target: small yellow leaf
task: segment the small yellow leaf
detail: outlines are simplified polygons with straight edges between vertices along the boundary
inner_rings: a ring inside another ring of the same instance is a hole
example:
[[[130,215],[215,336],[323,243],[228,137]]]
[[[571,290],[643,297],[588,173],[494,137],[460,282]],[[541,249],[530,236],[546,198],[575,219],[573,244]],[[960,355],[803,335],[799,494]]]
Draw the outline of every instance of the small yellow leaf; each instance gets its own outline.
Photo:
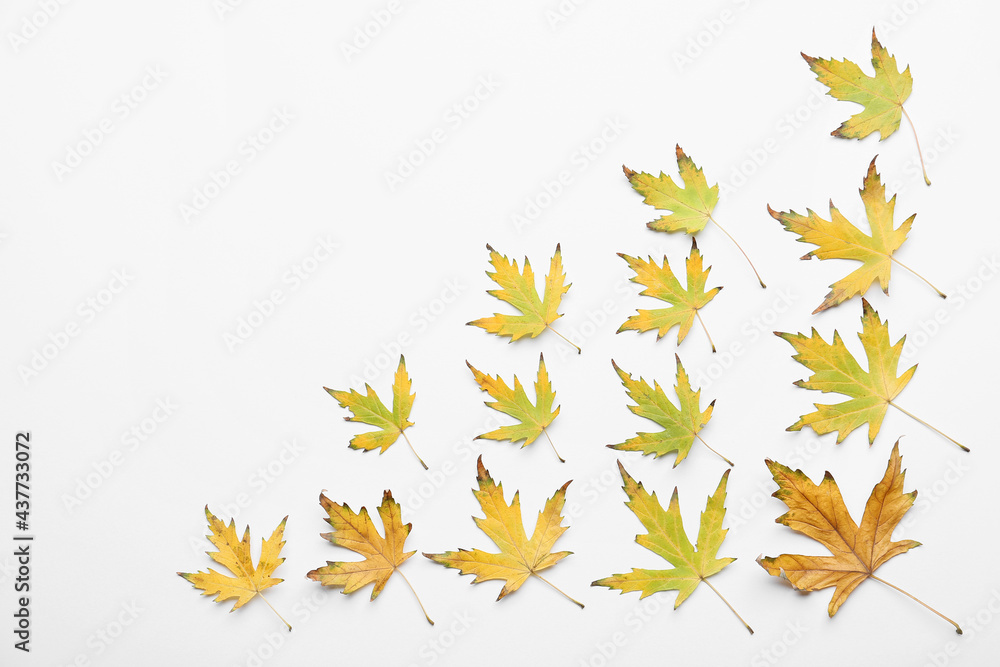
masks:
[[[557,244],[546,279],[543,296],[539,297],[535,284],[534,274],[527,258],[525,258],[523,272],[519,270],[516,260],[511,261],[505,255],[501,255],[487,244],[494,272],[487,272],[487,276],[499,285],[501,289],[487,290],[488,294],[508,303],[522,313],[518,315],[495,313],[492,317],[480,319],[467,323],[503,337],[510,337],[512,342],[526,336],[534,338],[547,329],[551,329],[551,324],[562,315],[557,312],[563,296],[572,285],[564,283],[566,276],[563,270],[560,245]]]
[[[219,551],[207,553],[214,560],[228,569],[235,576],[229,576],[210,568],[208,572],[186,573],[176,573],[203,591],[203,595],[217,595],[214,601],[219,602],[235,598],[236,602],[231,611],[238,609],[265,590],[284,581],[271,576],[275,570],[285,559],[278,556],[285,543],[282,538],[287,516],[282,521],[267,540],[262,540],[261,554],[256,568],[252,562],[249,525],[241,539],[237,538],[233,519],[228,526],[211,513],[206,505],[205,511],[210,531],[207,537]]]
[[[476,549],[452,551],[434,554],[424,553],[424,556],[447,567],[460,570],[461,574],[475,574],[474,584],[492,580],[501,580],[505,582],[497,601],[519,589],[531,575],[556,588],[538,573],[550,567],[572,553],[567,551],[552,553],[553,544],[568,528],[561,525],[563,518],[561,514],[569,481],[565,484],[546,502],[543,510],[539,513],[533,535],[528,540],[523,526],[518,493],[515,493],[511,504],[505,502],[502,485],[494,482],[479,456],[477,463],[477,480],[479,489],[473,492],[485,515],[484,519],[474,517],[476,524],[501,550],[495,554]],[[565,596],[582,608],[583,604]]]

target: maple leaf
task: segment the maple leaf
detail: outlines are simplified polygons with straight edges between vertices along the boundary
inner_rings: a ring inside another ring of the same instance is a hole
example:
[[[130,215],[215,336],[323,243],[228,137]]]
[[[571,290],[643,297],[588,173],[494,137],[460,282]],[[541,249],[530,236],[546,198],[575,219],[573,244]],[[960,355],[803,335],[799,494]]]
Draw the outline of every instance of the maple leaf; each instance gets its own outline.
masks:
[[[467,323],[498,335],[510,337],[512,342],[525,336],[536,337],[548,328],[580,352],[580,348],[550,326],[559,317],[563,317],[558,312],[562,297],[572,285],[565,283],[566,276],[563,270],[560,244],[557,244],[546,279],[543,296],[539,297],[535,284],[534,273],[526,256],[523,271],[519,270],[517,260],[509,261],[506,255],[501,255],[487,243],[494,272],[487,272],[487,276],[499,285],[501,289],[487,290],[487,293],[510,304],[520,311],[521,315],[494,313],[493,317],[483,318]]]
[[[321,505],[328,515],[326,521],[333,527],[333,532],[320,535],[336,546],[347,548],[365,557],[364,561],[346,562],[327,561],[327,565],[308,572],[307,577],[329,587],[341,587],[344,594],[350,594],[367,585],[374,584],[370,599],[374,601],[382,591],[393,573],[397,572],[400,565],[416,553],[415,551],[404,552],[404,543],[412,528],[412,524],[403,524],[401,518],[401,507],[393,498],[391,491],[385,490],[378,511],[385,533],[384,539],[379,533],[365,507],[355,514],[348,505],[334,502],[321,493],[319,499]],[[412,586],[401,570],[400,575],[414,594],[428,622],[433,624]]]
[[[515,374],[513,390],[499,376],[493,377],[478,370],[466,361],[478,385],[493,398],[495,402],[484,402],[487,406],[517,419],[521,423],[514,425],[504,426],[484,434],[476,436],[476,439],[485,439],[501,441],[506,440],[513,442],[524,440],[522,448],[528,446],[544,433],[560,461],[565,462],[556,450],[546,429],[559,414],[560,407],[552,408],[555,396],[544,362],[544,356],[540,354],[537,378],[535,385],[536,403],[532,404]]]
[[[679,400],[679,408],[674,406],[656,380],[652,388],[641,376],[637,382],[612,360],[613,365],[628,395],[637,404],[628,406],[634,414],[652,420],[665,429],[656,433],[639,433],[623,443],[606,446],[612,449],[624,451],[639,451],[644,455],[653,454],[656,459],[670,452],[676,452],[674,468],[687,456],[696,437],[707,447],[730,465],[734,464],[709,446],[698,433],[710,420],[715,404],[714,399],[703,412],[700,408],[700,390],[693,391],[687,374],[681,363],[679,356],[675,354],[677,369],[675,391]]]
[[[702,231],[710,220],[735,243],[749,263],[762,287],[766,287],[746,253],[730,234],[711,216],[719,199],[718,183],[709,187],[703,172],[677,144],[676,153],[679,174],[684,183],[681,187],[661,171],[659,177],[643,172],[636,172],[623,165],[623,171],[635,191],[644,197],[644,202],[659,210],[665,210],[671,213],[647,223],[647,227],[655,231],[672,232],[681,232],[692,235]]]
[[[913,366],[897,377],[898,365],[905,341],[905,336],[890,346],[887,320],[883,322],[866,299],[862,299],[862,330],[859,334],[868,362],[868,371],[863,370],[845,345],[838,331],[834,331],[832,343],[826,343],[814,327],[810,336],[780,332],[774,334],[789,342],[797,353],[792,357],[814,373],[808,380],[798,380],[794,384],[802,388],[838,393],[847,396],[849,400],[833,405],[814,404],[818,411],[803,416],[786,430],[796,431],[807,425],[820,435],[836,431],[838,445],[855,429],[867,422],[869,444],[873,444],[889,406],[892,406],[953,442],[965,451],[970,450],[893,402],[912,377],[917,367]]]
[[[662,267],[657,265],[650,255],[648,261],[618,253],[636,274],[631,281],[646,287],[639,295],[654,297],[668,303],[671,307],[652,310],[639,310],[622,324],[617,333],[628,330],[643,332],[657,329],[657,341],[674,327],[678,326],[678,345],[685,339],[696,317],[704,329],[714,352],[716,348],[698,310],[708,304],[723,288],[715,287],[706,291],[707,278],[711,268],[703,269],[703,261],[696,242],[692,238],[692,248],[686,261],[687,287],[683,289],[669,266],[666,256],[664,256]]]
[[[914,502],[918,492],[903,493],[904,476],[897,441],[892,450],[884,476],[874,487],[868,500],[859,527],[850,515],[837,484],[828,471],[819,485],[814,484],[801,470],[794,470],[767,458],[765,462],[779,488],[772,495],[786,504],[789,510],[775,521],[815,540],[830,550],[831,556],[782,555],[775,557],[758,557],[757,561],[770,575],[782,577],[798,590],[806,592],[836,587],[827,611],[832,618],[855,588],[867,579],[874,579],[916,600],[909,594],[875,575],[876,570],[892,558],[921,544],[913,540],[891,541],[892,533]],[[963,631],[957,624],[921,602],[926,607],[954,625],[960,635]]]
[[[229,576],[210,568],[208,572],[186,573],[177,573],[206,595],[217,595],[214,601],[219,603],[235,597],[236,601],[231,612],[241,607],[255,597],[260,596],[291,631],[290,626],[264,597],[263,591],[284,581],[271,576],[275,570],[285,559],[278,556],[284,545],[283,533],[288,516],[285,517],[267,540],[262,540],[261,554],[256,568],[252,562],[249,525],[245,530],[242,540],[237,537],[234,519],[227,526],[213,514],[206,505],[205,512],[211,534],[206,536],[219,551],[207,553],[213,560],[227,568],[234,576]]]
[[[866,174],[860,194],[872,232],[870,236],[861,231],[840,213],[831,200],[829,204],[831,220],[825,220],[808,208],[804,217],[794,211],[776,212],[768,205],[768,212],[789,231],[799,235],[798,241],[819,246],[800,258],[806,261],[816,256],[820,259],[848,259],[862,262],[861,266],[844,278],[833,283],[825,299],[812,313],[815,314],[844,302],[857,295],[864,295],[876,279],[884,293],[888,294],[892,262],[912,272],[930,285],[943,299],[946,295],[899,261],[892,255],[904,242],[915,218],[915,214],[906,219],[898,228],[894,229],[893,217],[896,195],[886,201],[885,189],[876,170],[874,157]]]
[[[875,73],[874,77],[867,76],[856,63],[849,60],[822,59],[801,54],[819,81],[829,88],[828,94],[838,100],[854,102],[865,107],[862,111],[852,116],[830,134],[834,136],[851,139],[861,139],[875,132],[879,133],[881,142],[897,130],[904,115],[913,130],[919,154],[920,148],[914,126],[903,105],[911,93],[912,78],[908,67],[901,73],[894,57],[879,43],[874,28],[872,34],[872,64]],[[931,185],[925,169],[923,173],[926,184]],[[923,169],[923,158],[921,153],[920,158]]]
[[[551,567],[572,553],[568,551],[552,553],[553,544],[568,528],[561,525],[566,490],[571,482],[566,482],[545,504],[538,516],[531,540],[526,537],[520,509],[519,492],[515,492],[512,503],[508,506],[504,498],[502,484],[496,484],[485,467],[480,456],[477,462],[477,480],[479,489],[473,492],[484,513],[484,518],[473,517],[476,524],[501,550],[497,555],[477,549],[452,551],[433,554],[423,553],[424,556],[447,567],[460,570],[461,574],[475,574],[474,584],[492,580],[505,580],[497,601],[519,589],[530,576],[537,577],[583,609],[583,604],[571,598],[538,573]]]
[[[639,591],[641,599],[658,592],[673,590],[679,591],[674,604],[675,610],[704,582],[719,596],[753,635],[753,630],[708,580],[737,559],[728,557],[717,558],[718,551],[728,531],[722,527],[726,510],[724,506],[729,470],[724,473],[714,494],[708,498],[706,509],[701,515],[697,546],[692,545],[684,530],[680,512],[677,487],[675,488],[667,510],[663,509],[655,493],[650,494],[628,474],[619,460],[618,465],[624,484],[623,488],[629,500],[626,505],[636,516],[649,533],[636,535],[636,542],[669,562],[674,568],[667,570],[657,570],[633,568],[630,573],[618,574],[592,582],[591,586],[601,586],[618,590],[622,593]]]
[[[379,427],[380,430],[367,432],[357,435],[350,440],[349,447],[366,451],[378,449],[383,453],[402,435],[424,469],[429,469],[416,452],[405,433],[405,429],[415,424],[408,420],[416,394],[411,394],[411,381],[406,370],[404,358],[401,354],[392,389],[393,393],[392,411],[388,409],[379,398],[371,386],[366,383],[366,395],[361,394],[355,390],[345,391],[323,388],[340,403],[340,407],[349,409],[353,416],[343,418],[347,421],[355,421]]]

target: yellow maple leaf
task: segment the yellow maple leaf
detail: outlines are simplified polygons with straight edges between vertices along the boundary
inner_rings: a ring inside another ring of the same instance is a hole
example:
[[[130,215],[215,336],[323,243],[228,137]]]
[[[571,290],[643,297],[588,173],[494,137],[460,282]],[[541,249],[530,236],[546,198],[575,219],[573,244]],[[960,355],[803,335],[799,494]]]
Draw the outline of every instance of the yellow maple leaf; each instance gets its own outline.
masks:
[[[729,469],[724,473],[714,494],[708,498],[706,509],[701,515],[697,546],[693,545],[685,533],[680,512],[677,487],[673,491],[667,511],[663,509],[655,493],[650,494],[628,474],[619,460],[618,467],[624,483],[623,489],[629,499],[626,505],[637,517],[649,533],[636,535],[636,542],[675,566],[668,570],[657,570],[633,568],[630,573],[618,574],[592,582],[591,586],[601,586],[618,590],[622,593],[639,591],[641,599],[658,592],[673,590],[679,591],[674,604],[675,610],[694,592],[700,583],[705,582],[740,619],[752,635],[753,630],[708,580],[737,559],[729,557],[718,558],[717,554],[728,531],[722,527],[725,514],[726,491]]]
[[[408,420],[416,394],[411,392],[411,381],[406,370],[404,358],[401,354],[392,389],[393,393],[392,411],[384,405],[370,385],[366,384],[366,395],[361,394],[355,390],[345,391],[323,388],[340,403],[340,407],[349,409],[352,413],[352,417],[345,417],[345,421],[355,421],[379,427],[380,430],[367,432],[355,436],[349,443],[349,447],[366,451],[380,449],[380,454],[385,452],[402,435],[424,469],[429,469],[416,452],[405,433],[405,429],[415,424]]]
[[[679,174],[683,182],[682,186],[674,182],[672,178],[661,171],[658,177],[648,173],[634,171],[623,165],[623,172],[635,191],[644,197],[644,202],[659,210],[666,210],[670,213],[648,223],[647,227],[655,231],[680,232],[693,235],[703,230],[709,220],[733,241],[747,260],[757,277],[761,287],[766,287],[746,253],[727,230],[714,219],[712,214],[719,199],[719,184],[708,186],[703,170],[677,145],[675,150]]]
[[[669,266],[665,255],[662,266],[658,266],[652,258],[645,260],[618,253],[636,274],[630,280],[645,287],[640,295],[653,297],[668,303],[671,307],[652,310],[639,309],[622,324],[617,333],[628,330],[643,332],[657,329],[657,341],[674,327],[678,326],[678,345],[685,339],[696,317],[705,331],[714,352],[716,348],[698,310],[705,306],[721,291],[722,287],[715,287],[706,291],[707,278],[711,268],[703,269],[703,260],[696,242],[693,238],[691,250],[686,262],[687,287],[683,289]]]
[[[400,506],[393,498],[391,491],[386,490],[378,510],[385,532],[384,539],[379,533],[365,507],[356,514],[348,505],[334,502],[321,493],[319,499],[321,505],[328,514],[327,520],[334,532],[320,534],[334,545],[349,549],[365,557],[364,561],[346,562],[327,561],[327,565],[307,572],[307,577],[329,587],[341,587],[344,594],[350,594],[371,583],[373,587],[370,600],[374,601],[382,591],[393,573],[398,572],[413,592],[428,622],[434,624],[428,615],[415,591],[403,572],[398,570],[400,565],[416,553],[415,551],[404,552],[404,543],[412,528],[412,524],[402,524]]]
[[[512,342],[527,335],[533,338],[548,329],[580,351],[579,347],[551,327],[552,322],[563,316],[558,311],[562,297],[572,285],[565,283],[566,275],[563,270],[561,254],[561,245],[557,244],[545,282],[543,296],[539,297],[535,283],[534,273],[526,256],[522,273],[516,260],[510,261],[506,255],[501,255],[487,243],[494,272],[487,272],[487,276],[499,285],[501,289],[487,290],[488,294],[508,303],[520,311],[520,315],[495,313],[492,317],[480,319],[466,323],[503,337],[510,337]]]
[[[829,204],[831,219],[827,221],[808,208],[804,217],[794,211],[776,212],[768,205],[768,212],[789,231],[799,235],[798,241],[819,246],[800,259],[807,260],[817,257],[821,260],[832,259],[848,259],[862,262],[861,266],[844,278],[833,283],[825,299],[812,313],[816,314],[859,295],[864,295],[877,279],[884,293],[888,294],[892,262],[912,272],[933,288],[943,299],[946,295],[921,276],[895,258],[893,254],[904,242],[915,218],[915,214],[906,219],[899,227],[894,229],[894,210],[896,195],[886,201],[885,188],[882,184],[873,159],[866,174],[860,194],[872,234],[865,234],[842,215],[831,200]]]
[[[540,354],[538,371],[535,385],[536,403],[532,404],[516,375],[513,380],[514,388],[510,388],[502,378],[485,374],[466,362],[480,388],[496,400],[484,404],[517,419],[520,423],[514,425],[504,426],[484,434],[479,435],[474,439],[505,440],[513,442],[524,440],[522,448],[528,446],[544,433],[560,461],[565,462],[555,449],[554,444],[546,429],[559,414],[560,407],[552,408],[555,396],[545,365],[543,355]]]
[[[290,626],[264,597],[261,592],[284,581],[271,576],[275,570],[285,559],[278,556],[284,544],[283,533],[288,516],[285,517],[267,540],[262,540],[261,554],[256,568],[252,562],[249,525],[240,540],[237,536],[233,519],[227,526],[213,514],[206,505],[205,511],[210,531],[207,537],[219,551],[207,553],[211,558],[228,569],[235,576],[229,576],[210,568],[207,572],[187,573],[177,572],[205,595],[217,595],[214,601],[219,602],[234,598],[236,602],[230,611],[234,611],[259,595],[291,630]]]
[[[675,392],[678,396],[679,408],[675,407],[656,380],[652,388],[642,377],[635,380],[612,360],[612,364],[629,396],[637,404],[628,406],[634,414],[652,420],[664,429],[655,433],[640,433],[622,443],[606,446],[612,449],[623,451],[635,451],[658,458],[671,452],[677,452],[673,468],[686,458],[696,438],[731,466],[735,465],[708,445],[699,433],[711,418],[715,403],[714,399],[703,412],[700,408],[700,390],[692,390],[688,376],[681,363],[679,356],[675,354],[677,369]]]
[[[819,485],[815,484],[800,470],[794,470],[767,458],[765,462],[779,488],[773,495],[790,509],[775,521],[817,541],[830,551],[830,556],[781,555],[776,557],[758,557],[757,561],[770,575],[782,577],[798,590],[805,592],[836,587],[828,608],[829,617],[833,617],[855,588],[867,579],[876,580],[916,600],[913,596],[876,576],[874,572],[892,558],[921,544],[913,540],[891,541],[892,533],[914,502],[917,492],[903,493],[904,477],[897,441],[892,450],[884,476],[874,487],[868,500],[859,527],[850,515],[837,484],[828,471]],[[926,607],[954,625],[958,633],[963,634],[959,625],[921,602]]]
[[[423,555],[437,563],[460,570],[461,574],[475,574],[474,584],[492,580],[505,580],[497,601],[519,589],[529,577],[534,576],[549,585],[580,607],[584,605],[568,596],[538,573],[551,567],[572,553],[567,551],[552,553],[553,544],[568,528],[563,526],[561,512],[565,502],[566,489],[571,482],[566,482],[545,504],[537,519],[535,529],[530,540],[526,536],[523,526],[518,492],[514,494],[512,503],[508,506],[504,498],[502,484],[496,484],[485,467],[480,456],[477,462],[477,480],[479,489],[473,492],[485,515],[484,519],[474,517],[476,524],[500,549],[500,553],[494,554],[477,549],[452,551]]]
[[[862,299],[862,330],[859,336],[868,361],[868,371],[863,370],[846,346],[838,331],[834,331],[832,343],[827,343],[814,327],[810,335],[774,332],[793,346],[796,352],[793,358],[814,373],[808,380],[798,380],[794,384],[802,388],[842,394],[850,399],[835,405],[814,404],[818,411],[803,416],[786,430],[796,431],[807,425],[820,435],[836,431],[838,445],[855,429],[867,422],[869,444],[873,443],[890,405],[935,431],[966,451],[966,447],[902,408],[894,400],[915,374],[916,364],[897,377],[898,365],[905,341],[905,336],[891,346],[887,321],[883,322],[866,299]]]
[[[913,124],[903,105],[912,91],[912,79],[908,66],[903,72],[899,71],[895,58],[880,44],[873,27],[871,50],[875,77],[867,76],[856,63],[849,60],[822,59],[801,54],[819,81],[829,88],[828,94],[838,100],[854,102],[865,107],[862,111],[852,116],[831,133],[835,137],[861,139],[875,132],[879,133],[881,142],[898,129],[902,117],[906,116],[917,141],[917,149],[920,154],[919,142]],[[923,174],[926,184],[931,184],[924,168]],[[921,153],[920,160],[923,169],[923,158]]]

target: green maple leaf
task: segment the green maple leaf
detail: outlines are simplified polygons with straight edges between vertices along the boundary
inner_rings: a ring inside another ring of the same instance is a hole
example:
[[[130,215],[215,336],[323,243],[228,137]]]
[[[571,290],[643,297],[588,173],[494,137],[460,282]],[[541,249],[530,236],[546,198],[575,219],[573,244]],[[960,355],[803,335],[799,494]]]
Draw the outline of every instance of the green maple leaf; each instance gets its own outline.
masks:
[[[724,473],[714,494],[707,499],[706,510],[702,513],[696,547],[691,542],[684,531],[679,505],[678,492],[675,486],[667,511],[663,509],[655,493],[650,494],[626,472],[622,464],[617,462],[624,484],[623,488],[629,500],[626,505],[640,521],[649,533],[636,535],[636,542],[669,562],[674,568],[663,570],[633,568],[630,573],[618,574],[592,582],[591,586],[601,586],[625,592],[640,592],[640,599],[658,592],[673,590],[679,591],[674,604],[675,610],[704,582],[736,613],[734,609],[708,580],[737,559],[729,557],[719,558],[717,554],[728,531],[722,527],[725,514],[725,500],[729,469]],[[743,622],[752,635],[753,630]]]
[[[690,254],[686,261],[687,287],[681,287],[680,282],[670,268],[666,256],[659,267],[650,256],[648,261],[618,253],[637,275],[629,280],[646,287],[639,295],[654,297],[671,305],[670,307],[651,310],[639,309],[636,315],[631,316],[622,324],[617,333],[628,330],[643,332],[656,329],[658,341],[675,326],[679,327],[678,334],[678,345],[684,340],[691,328],[696,317],[705,329],[704,324],[698,311],[707,304],[721,291],[722,287],[715,287],[706,291],[707,278],[711,268],[703,269],[703,260],[696,243],[693,238]],[[715,347],[706,328],[706,334],[715,353]]]
[[[802,417],[786,430],[797,431],[807,425],[820,435],[837,431],[837,444],[841,443],[852,431],[867,423],[869,444],[873,444],[889,407],[892,406],[947,438],[964,450],[968,449],[902,408],[894,401],[911,379],[916,369],[916,364],[897,377],[898,365],[905,341],[905,336],[892,345],[890,340],[887,321],[882,320],[866,299],[862,299],[862,330],[859,334],[868,362],[868,371],[864,370],[847,348],[838,331],[834,331],[832,343],[827,343],[814,327],[810,335],[774,332],[797,351],[793,358],[814,373],[809,379],[796,381],[794,385],[807,389],[838,393],[848,397],[846,401],[834,405],[814,404],[817,410]]]
[[[526,447],[544,433],[555,451],[554,445],[546,430],[559,413],[560,407],[552,408],[555,396],[544,362],[544,357],[540,354],[537,378],[535,385],[536,403],[532,404],[516,375],[514,377],[514,388],[510,388],[502,378],[485,374],[466,362],[480,388],[496,400],[485,405],[519,420],[519,424],[506,426],[475,437],[478,439],[516,442],[524,439],[522,447]],[[561,456],[556,452],[557,457],[564,462]]]
[[[648,173],[634,171],[623,165],[623,171],[634,190],[644,197],[644,202],[659,210],[671,212],[647,223],[647,227],[656,231],[671,232],[681,232],[693,235],[703,230],[708,221],[712,222],[735,243],[749,263],[762,287],[766,287],[746,253],[730,234],[712,216],[719,199],[719,184],[709,186],[702,170],[677,145],[675,150],[679,174],[684,184],[679,186],[672,178],[661,171],[658,177]]]
[[[681,363],[679,356],[675,355],[677,370],[675,390],[681,407],[674,406],[657,381],[652,388],[641,376],[638,381],[611,361],[628,395],[637,404],[628,406],[634,414],[652,420],[665,429],[655,433],[640,433],[620,444],[608,445],[611,449],[623,451],[637,451],[645,455],[651,454],[658,458],[671,452],[676,452],[674,468],[687,456],[696,437],[707,447],[731,465],[732,463],[705,443],[698,433],[710,419],[714,408],[714,399],[704,411],[700,411],[700,390],[693,391],[687,374]]]
[[[912,78],[908,67],[901,73],[895,59],[879,42],[873,28],[871,48],[871,61],[876,76],[867,76],[857,64],[849,60],[822,59],[801,54],[819,81],[829,88],[828,94],[838,100],[854,102],[864,107],[862,111],[852,116],[830,133],[834,136],[851,139],[861,139],[875,132],[879,133],[880,141],[885,139],[899,128],[901,118],[905,115],[912,128],[913,124],[903,106],[912,91]],[[931,184],[924,168],[924,178],[927,185]],[[923,169],[923,158],[920,154],[921,165]],[[917,141],[918,155],[920,150]]]
[[[345,417],[346,421],[359,422],[378,427],[379,430],[363,433],[353,437],[349,443],[349,447],[366,451],[379,449],[382,454],[402,435],[424,469],[428,468],[416,452],[405,433],[405,429],[414,424],[408,419],[416,396],[411,393],[412,383],[406,370],[404,358],[401,354],[392,389],[394,394],[391,410],[381,401],[372,387],[366,383],[366,394],[361,394],[355,390],[345,391],[323,388],[337,400],[341,407],[349,409],[352,413],[352,417]]]

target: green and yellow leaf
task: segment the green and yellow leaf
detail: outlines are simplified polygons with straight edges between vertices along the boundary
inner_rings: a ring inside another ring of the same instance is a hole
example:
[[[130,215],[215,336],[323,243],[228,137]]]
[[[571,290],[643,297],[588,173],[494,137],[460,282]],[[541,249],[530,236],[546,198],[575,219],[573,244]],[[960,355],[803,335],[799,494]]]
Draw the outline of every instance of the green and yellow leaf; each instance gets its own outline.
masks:
[[[560,407],[552,408],[555,397],[542,354],[540,356],[535,389],[536,401],[533,405],[515,374],[512,389],[499,375],[491,376],[480,371],[466,362],[481,390],[486,392],[496,401],[484,403],[489,407],[515,418],[520,423],[513,425],[503,426],[487,433],[476,436],[476,439],[484,439],[515,442],[523,440],[522,447],[526,447],[544,433],[548,437],[546,429],[559,414]]]
[[[366,383],[366,394],[362,394],[353,389],[345,391],[323,388],[338,401],[340,407],[349,409],[352,413],[352,417],[345,417],[346,421],[359,422],[378,427],[379,430],[367,432],[357,435],[350,441],[349,447],[366,451],[379,449],[382,454],[402,435],[409,445],[405,429],[413,425],[409,418],[416,394],[411,392],[412,383],[406,369],[404,356],[401,356],[392,387],[393,397],[391,410],[381,401],[372,387]],[[428,468],[410,444],[411,449],[423,467]]]
[[[872,233],[868,236],[845,218],[830,201],[830,220],[826,220],[808,208],[804,217],[794,211],[778,212],[768,207],[768,212],[789,231],[799,235],[798,241],[815,245],[817,249],[806,254],[800,259],[847,259],[861,262],[861,266],[845,277],[833,283],[824,301],[814,310],[814,314],[838,305],[858,295],[864,295],[876,280],[884,293],[888,294],[892,262],[900,263],[892,255],[904,242],[915,218],[913,214],[897,228],[893,227],[895,195],[888,201],[873,159],[864,180],[860,193]],[[934,288],[942,298],[943,293]]]
[[[708,222],[712,222],[735,243],[749,263],[762,287],[766,287],[746,253],[730,234],[713,217],[713,212],[719,200],[719,184],[709,186],[702,170],[677,145],[675,149],[677,165],[682,184],[676,183],[672,178],[661,171],[658,177],[648,173],[634,171],[623,165],[623,172],[634,190],[643,196],[645,203],[668,213],[648,223],[647,227],[655,231],[670,232],[680,232],[693,235],[703,230]]]
[[[721,291],[722,287],[715,287],[706,291],[707,280],[711,267],[703,268],[703,258],[693,238],[690,254],[686,261],[687,287],[681,287],[679,281],[670,268],[665,256],[661,267],[650,256],[648,261],[618,253],[636,274],[630,280],[645,287],[640,295],[654,297],[671,305],[666,308],[647,310],[640,309],[633,315],[618,329],[618,333],[628,330],[643,332],[656,329],[658,341],[674,327],[678,327],[678,345],[686,338],[696,318],[700,319],[699,309],[705,306]]]
[[[661,171],[659,177],[643,172],[636,172],[623,165],[623,170],[634,190],[645,198],[643,202],[659,210],[670,211],[646,226],[656,231],[696,234],[705,228],[719,199],[719,188],[717,184],[709,186],[703,171],[684,152],[678,144],[675,149],[678,169],[682,184],[678,185],[672,178]]]
[[[660,570],[633,568],[630,573],[617,574],[595,581],[590,585],[607,587],[622,592],[640,592],[640,599],[658,592],[673,590],[678,591],[674,605],[675,610],[695,591],[701,582],[705,582],[718,594],[717,590],[706,580],[737,560],[730,557],[718,558],[718,552],[728,531],[723,528],[728,470],[724,473],[714,494],[710,496],[701,517],[697,545],[692,545],[684,530],[679,505],[678,492],[675,488],[667,509],[663,509],[655,493],[650,494],[630,476],[619,461],[618,465],[624,484],[623,488],[629,500],[626,504],[648,532],[636,536],[636,542],[672,564],[672,569]],[[753,630],[743,622],[752,635]],[[735,614],[734,609],[722,598]]]
[[[882,320],[866,299],[862,299],[862,330],[859,336],[867,358],[868,370],[864,370],[847,348],[838,331],[834,331],[832,343],[827,343],[813,327],[811,335],[774,332],[793,346],[796,352],[793,358],[814,373],[806,380],[797,380],[794,385],[807,389],[839,393],[850,399],[834,405],[815,404],[816,411],[803,416],[786,430],[796,431],[807,425],[818,434],[837,432],[837,444],[841,443],[850,433],[864,424],[868,424],[868,438],[870,446],[874,442],[889,406],[893,406],[949,439],[964,450],[968,449],[901,408],[894,401],[916,372],[916,364],[898,376],[898,365],[905,341],[905,336],[892,345],[890,341],[887,322]]]
[[[478,319],[467,324],[482,328],[488,332],[504,337],[510,337],[512,342],[526,336],[534,338],[547,329],[552,329],[551,324],[562,315],[557,312],[563,296],[572,285],[565,283],[566,276],[563,270],[560,244],[556,246],[545,281],[544,291],[541,298],[536,290],[534,274],[527,257],[525,258],[523,271],[519,270],[516,260],[511,261],[505,255],[501,255],[487,244],[494,271],[486,274],[501,287],[486,292],[491,295],[510,304],[522,314],[516,315],[496,313],[491,317]]]
[[[711,418],[715,403],[714,399],[703,412],[700,408],[700,390],[692,390],[688,376],[680,361],[679,356],[675,355],[677,366],[675,391],[678,397],[678,408],[673,404],[659,384],[655,381],[652,387],[642,378],[635,380],[612,360],[612,364],[621,380],[627,394],[636,404],[628,406],[634,414],[652,420],[664,429],[655,433],[640,433],[620,444],[608,445],[611,449],[623,451],[635,451],[658,458],[671,452],[676,452],[674,468],[688,455],[696,437],[701,440],[699,433]]]
[[[841,60],[817,58],[801,54],[819,81],[829,88],[828,94],[839,100],[853,102],[862,106],[863,110],[852,116],[830,133],[834,136],[851,139],[861,139],[875,132],[879,132],[880,142],[898,130],[903,115],[910,119],[903,105],[912,92],[912,80],[909,67],[900,72],[895,58],[880,43],[873,28],[871,47],[871,60],[875,75],[867,76],[857,64],[847,59]],[[931,185],[924,166],[918,140],[917,146],[926,185]]]

